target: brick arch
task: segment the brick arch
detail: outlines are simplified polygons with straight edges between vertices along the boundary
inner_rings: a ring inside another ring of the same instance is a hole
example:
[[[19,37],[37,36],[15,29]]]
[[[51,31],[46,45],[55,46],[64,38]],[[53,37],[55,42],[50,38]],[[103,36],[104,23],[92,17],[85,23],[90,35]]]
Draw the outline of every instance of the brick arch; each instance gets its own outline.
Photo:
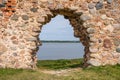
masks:
[[[74,36],[80,38],[80,40],[85,47],[84,65],[86,66],[90,65],[95,66],[108,65],[108,64],[112,65],[120,63],[120,25],[119,18],[120,20],[119,11],[120,7],[119,4],[116,6],[117,3],[120,3],[119,0],[108,1],[90,0],[16,0],[7,0],[4,4],[3,1],[0,5],[0,14],[1,12],[0,19],[0,67],[21,68],[35,68],[37,62],[36,51],[39,49],[37,48],[41,43],[38,37],[38,36],[42,29],[42,26],[47,23],[54,17],[59,14],[64,15],[65,18],[68,19],[73,27],[74,31]],[[115,13],[111,10],[115,9]]]

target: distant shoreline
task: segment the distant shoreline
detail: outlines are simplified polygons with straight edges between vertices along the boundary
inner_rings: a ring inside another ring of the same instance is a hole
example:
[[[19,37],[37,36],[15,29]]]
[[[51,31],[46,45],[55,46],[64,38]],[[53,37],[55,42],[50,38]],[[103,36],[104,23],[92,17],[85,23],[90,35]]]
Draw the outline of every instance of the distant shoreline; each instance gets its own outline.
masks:
[[[47,41],[43,40],[40,42],[45,43],[80,43],[80,41]]]

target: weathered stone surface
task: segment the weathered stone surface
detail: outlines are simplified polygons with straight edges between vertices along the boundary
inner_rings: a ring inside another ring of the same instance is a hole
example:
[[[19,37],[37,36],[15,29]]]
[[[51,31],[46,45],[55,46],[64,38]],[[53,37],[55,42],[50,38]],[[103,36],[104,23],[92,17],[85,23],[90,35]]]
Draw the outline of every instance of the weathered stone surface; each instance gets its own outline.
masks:
[[[13,57],[14,55],[16,58],[17,54],[18,53],[13,53]]]
[[[93,37],[90,37],[90,41],[92,42],[96,42],[95,43],[99,40]]]
[[[88,28],[87,31],[90,35],[91,34],[95,33],[95,29],[93,28]]]
[[[42,26],[49,22],[53,18],[57,15],[62,15],[67,19],[71,22],[70,23],[73,27],[74,32],[74,36],[79,38],[81,42],[85,47],[85,49],[84,64],[96,66],[105,65],[109,64],[110,65],[120,64],[120,49],[119,51],[120,43],[120,10],[119,12],[120,8],[119,6],[120,2],[119,0],[18,0],[20,1],[14,0],[3,0],[6,2],[2,4],[1,3],[0,12],[0,67],[5,68],[5,67],[12,68],[24,68],[31,69],[35,68],[37,62],[36,53],[38,49],[37,45],[38,46],[41,45],[41,41],[38,38],[39,34],[42,30]]]
[[[103,20],[107,19],[107,16],[104,14],[105,15],[101,15],[101,19],[103,19]]]
[[[3,13],[0,13],[0,16],[3,16]]]
[[[107,0],[107,3],[111,4],[113,0]]]
[[[42,2],[47,2],[47,0],[39,0]]]
[[[91,54],[90,56],[93,58],[102,59],[102,56],[99,54]]]
[[[89,28],[94,27],[94,24],[88,23],[90,24],[85,23],[82,25],[86,28]]]
[[[119,46],[120,44],[120,39],[114,39],[114,44],[115,46]]]
[[[3,62],[0,58],[0,63],[2,63]],[[0,68],[1,68],[1,67],[0,66]]]
[[[89,47],[89,51],[93,53],[98,52],[98,48],[93,47]]]
[[[101,62],[99,60],[95,59],[90,59],[87,63],[92,65],[95,66],[100,66],[101,64]]]
[[[6,52],[7,50],[7,48],[4,44],[0,43],[0,55]]]
[[[112,46],[112,44],[110,40],[108,39],[104,39],[103,47],[104,46],[106,48],[111,48]]]
[[[96,45],[92,42],[88,44],[91,46],[93,46]]]
[[[90,14],[95,15],[96,15],[96,10],[94,9],[90,9],[89,12]]]
[[[89,3],[88,7],[91,9],[93,9],[95,6],[95,4],[93,3]]]
[[[26,38],[26,40],[31,41],[36,41],[38,39],[34,37],[32,38]]]
[[[22,19],[25,20],[29,20],[29,19],[28,15],[22,15]]]
[[[83,21],[90,20],[91,19],[90,16],[89,16],[85,14],[84,14],[80,16],[80,19]]]
[[[113,24],[113,28],[117,30],[120,30],[120,24]]]
[[[58,4],[56,8],[54,9],[64,9],[63,5],[62,4]],[[69,9],[73,10],[77,10],[76,7],[72,7]]]
[[[20,49],[24,49],[25,47],[25,46],[20,44],[19,47]]]
[[[11,50],[16,51],[18,49],[14,46],[10,47]]]
[[[98,2],[95,7],[96,7],[97,11],[98,10],[103,8],[103,3],[99,2]]]
[[[33,12],[37,12],[38,10],[38,8],[31,8],[30,10]]]
[[[113,26],[111,25],[109,25],[105,27],[104,30],[111,32],[115,31],[114,30]]]
[[[5,7],[5,4],[0,4],[0,8],[3,7]]]
[[[45,20],[42,16],[41,18],[39,17],[35,19],[37,20],[36,21],[39,23],[43,23]]]
[[[11,20],[13,20],[17,21],[19,17],[18,15],[14,14],[11,18]]]
[[[118,47],[117,49],[116,47],[116,52],[120,53],[120,47]]]
[[[14,44],[18,44],[19,43],[18,40],[13,40],[12,43]]]

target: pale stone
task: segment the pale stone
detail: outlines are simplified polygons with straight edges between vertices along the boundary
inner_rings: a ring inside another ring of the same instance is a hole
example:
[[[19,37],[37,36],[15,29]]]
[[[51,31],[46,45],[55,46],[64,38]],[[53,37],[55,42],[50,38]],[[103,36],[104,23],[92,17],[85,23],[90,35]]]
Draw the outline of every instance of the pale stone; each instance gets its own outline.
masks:
[[[104,14],[105,15],[101,15],[101,19],[103,19],[103,20],[107,19],[107,16]]]
[[[90,46],[94,46],[94,43],[89,43]]]
[[[90,35],[91,34],[95,33],[95,29],[93,28],[88,28],[87,31]]]
[[[95,3],[99,2],[99,0],[91,0]]]
[[[93,53],[98,52],[98,48],[93,47],[89,47],[89,51]]]
[[[20,44],[20,45],[17,46],[21,49],[24,49],[25,47],[25,46]]]
[[[110,53],[114,56],[112,57],[119,58],[120,54],[120,53],[114,52]]]
[[[119,30],[120,30],[120,24],[113,24],[114,29]]]
[[[92,18],[88,15],[84,14],[80,16],[80,19],[84,21],[90,20]]]
[[[78,7],[72,6],[71,5],[70,10],[74,11],[80,8]]]
[[[35,50],[38,48],[36,46],[32,46],[28,49]]]
[[[114,0],[107,0],[107,3],[111,4],[113,1]]]
[[[92,54],[89,56],[93,57],[91,58],[102,59],[102,55],[101,57],[100,54]]]
[[[94,9],[90,9],[89,12],[90,14],[95,15],[96,15],[96,10]]]
[[[99,21],[96,25],[100,27],[101,25],[102,27],[102,23],[100,22]]]
[[[55,2],[52,0],[48,0],[49,5],[50,4],[53,4]]]
[[[87,63],[92,65],[95,66],[100,66],[101,64],[101,62],[99,60],[95,59],[90,59]]]
[[[26,38],[26,40],[31,41],[36,41],[38,39],[35,37],[31,37],[33,38]]]
[[[54,9],[64,9],[63,5],[62,4],[58,4],[56,8]],[[74,8],[71,8],[71,10],[74,10]],[[76,10],[77,10],[77,9],[76,8]]]
[[[109,26],[105,26],[107,27],[103,29],[105,30],[109,30],[107,31],[113,32],[114,30],[113,26],[111,25],[107,25]]]
[[[49,0],[39,0],[42,2],[47,2]]]
[[[105,35],[105,32],[104,31],[100,31],[99,30],[100,34]]]
[[[37,17],[36,20],[38,23],[41,23],[45,21],[45,18],[43,17]]]
[[[95,42],[99,41],[95,38],[93,37],[92,37],[90,37],[90,41]]]
[[[89,3],[88,6],[91,10],[92,9],[95,7],[95,4],[93,3]]]
[[[2,44],[4,43],[0,43],[0,55],[7,51],[8,50],[6,46],[4,45]]]
[[[85,28],[89,28],[94,27],[94,24],[92,23],[85,23],[85,21],[83,25]]]
[[[88,35],[90,38],[94,37],[94,34],[90,34]]]
[[[10,47],[11,50],[16,51],[18,49],[14,46]]]

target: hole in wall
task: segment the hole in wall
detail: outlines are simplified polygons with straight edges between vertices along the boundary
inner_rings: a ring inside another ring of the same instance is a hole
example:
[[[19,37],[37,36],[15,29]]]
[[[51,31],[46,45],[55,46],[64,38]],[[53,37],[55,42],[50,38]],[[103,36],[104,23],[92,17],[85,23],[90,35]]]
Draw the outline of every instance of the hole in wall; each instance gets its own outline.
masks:
[[[38,51],[37,54],[38,60],[51,60],[66,59],[70,59],[83,58],[84,50],[84,46],[79,42],[79,38],[74,37],[73,27],[70,24],[69,20],[64,18],[65,17],[61,15],[57,15],[57,16],[51,19],[51,21],[42,27],[42,30],[39,36],[39,37],[42,42],[42,46],[40,46]]]

